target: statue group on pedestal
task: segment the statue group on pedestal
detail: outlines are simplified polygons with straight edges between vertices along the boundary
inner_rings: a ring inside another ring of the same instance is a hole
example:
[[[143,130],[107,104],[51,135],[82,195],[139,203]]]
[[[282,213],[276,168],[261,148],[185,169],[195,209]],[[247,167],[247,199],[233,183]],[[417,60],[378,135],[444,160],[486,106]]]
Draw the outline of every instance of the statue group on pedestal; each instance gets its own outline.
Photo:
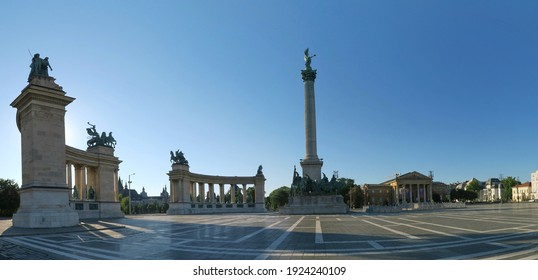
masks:
[[[178,150],[175,153],[175,155],[173,151],[170,151],[170,160],[172,164],[175,164],[188,165],[188,161],[185,158],[183,152],[182,152]]]
[[[313,181],[307,174],[305,177],[301,177],[294,166],[294,174],[292,183],[291,187],[290,196],[302,196],[325,195],[337,194],[339,190],[344,187],[344,183],[338,181],[334,175],[334,173],[330,181],[324,173],[322,179],[319,181]]]
[[[87,128],[87,132],[90,137],[90,138],[87,142],[88,147],[101,146],[105,146],[113,148],[115,148],[116,144],[116,141],[112,135],[112,131],[111,133],[110,131],[108,137],[104,131],[101,135],[96,131],[95,127],[97,126],[90,124],[88,121],[88,125],[90,125],[90,128]]]
[[[52,72],[52,68],[49,63],[48,58],[49,57],[45,57],[44,59],[40,58],[40,56],[37,52],[32,58],[32,62],[30,66],[31,70],[28,79],[29,83],[33,76],[49,77],[48,71],[49,67]]]

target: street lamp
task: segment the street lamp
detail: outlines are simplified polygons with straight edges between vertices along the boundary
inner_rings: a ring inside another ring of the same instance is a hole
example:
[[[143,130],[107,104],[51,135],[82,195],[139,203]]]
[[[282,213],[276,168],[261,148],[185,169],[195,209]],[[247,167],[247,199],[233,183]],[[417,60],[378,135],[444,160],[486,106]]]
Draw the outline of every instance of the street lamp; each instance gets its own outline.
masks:
[[[129,186],[129,214],[130,216],[132,211],[131,208],[132,210],[131,203],[131,182],[132,182],[130,178],[131,175],[133,175],[134,177],[135,173],[131,173],[133,174],[129,174],[129,178],[128,182]]]

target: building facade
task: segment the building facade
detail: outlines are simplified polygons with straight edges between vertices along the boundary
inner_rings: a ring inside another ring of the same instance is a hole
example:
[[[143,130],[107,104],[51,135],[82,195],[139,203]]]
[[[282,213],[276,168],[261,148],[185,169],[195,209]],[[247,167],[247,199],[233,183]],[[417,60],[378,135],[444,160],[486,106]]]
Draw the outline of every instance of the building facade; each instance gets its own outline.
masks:
[[[512,201],[516,202],[520,202],[529,201],[529,200],[534,199],[532,193],[532,191],[531,182],[525,182],[525,183],[517,185],[513,187],[512,188]]]
[[[531,199],[538,200],[538,170],[534,171],[536,172],[531,173]]]

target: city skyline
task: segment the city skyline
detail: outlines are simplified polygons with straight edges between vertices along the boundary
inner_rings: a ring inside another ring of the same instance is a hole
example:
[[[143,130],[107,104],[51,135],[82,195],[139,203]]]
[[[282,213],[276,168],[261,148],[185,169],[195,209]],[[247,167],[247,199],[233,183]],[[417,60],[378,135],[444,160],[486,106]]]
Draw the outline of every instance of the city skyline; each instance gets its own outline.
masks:
[[[502,175],[517,177],[521,182],[530,181],[530,174],[538,169],[538,162],[532,158],[538,151],[534,140],[538,133],[532,128],[538,119],[533,105],[538,101],[538,18],[538,3],[526,0],[515,3],[483,1],[392,2],[388,1],[343,1],[337,4],[321,1],[225,1],[183,1],[135,2],[131,5],[101,1],[86,3],[53,0],[42,7],[38,1],[0,3],[0,34],[3,39],[0,96],[0,120],[2,124],[0,177],[21,183],[20,135],[15,122],[16,110],[8,106],[26,85],[31,59],[29,51],[49,58],[53,71],[48,72],[75,101],[66,108],[66,145],[86,150],[88,121],[100,132],[113,132],[117,142],[115,154],[121,161],[119,174],[124,183],[133,172],[131,188],[157,196],[165,185],[170,189],[167,174],[170,170],[169,151],[182,150],[194,173],[229,176],[253,176],[261,164],[266,178],[266,195],[278,187],[291,184],[294,169],[305,155],[304,138],[303,86],[300,70],[304,69],[303,50],[308,47],[313,55],[312,68],[318,70],[315,82],[318,156],[324,159],[323,171],[329,178],[336,170],[341,177],[354,179],[357,184],[385,182],[398,173],[434,171],[434,180],[450,183],[476,178],[484,180]]]

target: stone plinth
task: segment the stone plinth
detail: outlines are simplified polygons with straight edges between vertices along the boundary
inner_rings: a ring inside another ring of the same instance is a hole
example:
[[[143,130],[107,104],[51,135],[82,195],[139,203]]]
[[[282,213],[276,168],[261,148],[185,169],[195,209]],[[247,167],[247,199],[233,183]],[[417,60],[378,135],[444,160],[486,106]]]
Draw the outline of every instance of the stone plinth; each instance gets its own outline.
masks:
[[[311,179],[315,181],[320,181],[321,179],[321,170],[323,163],[324,162],[318,159],[305,159],[300,162],[302,168],[303,174],[302,176],[304,177],[308,176]]]
[[[53,77],[34,77],[21,93],[11,104],[17,111],[16,120],[21,136],[22,182],[20,194],[21,198],[21,206],[13,218],[13,225],[17,227],[36,228],[61,227],[73,226],[78,224],[78,214],[69,207],[69,198],[70,192],[66,182],[65,149],[65,126],[64,119],[66,106],[72,102],[74,98],[67,96],[60,86],[55,83]]]
[[[325,196],[297,196],[289,198],[288,205],[280,209],[279,214],[294,215],[322,214],[345,214],[348,210],[348,206],[344,202],[342,195],[327,195]]]

